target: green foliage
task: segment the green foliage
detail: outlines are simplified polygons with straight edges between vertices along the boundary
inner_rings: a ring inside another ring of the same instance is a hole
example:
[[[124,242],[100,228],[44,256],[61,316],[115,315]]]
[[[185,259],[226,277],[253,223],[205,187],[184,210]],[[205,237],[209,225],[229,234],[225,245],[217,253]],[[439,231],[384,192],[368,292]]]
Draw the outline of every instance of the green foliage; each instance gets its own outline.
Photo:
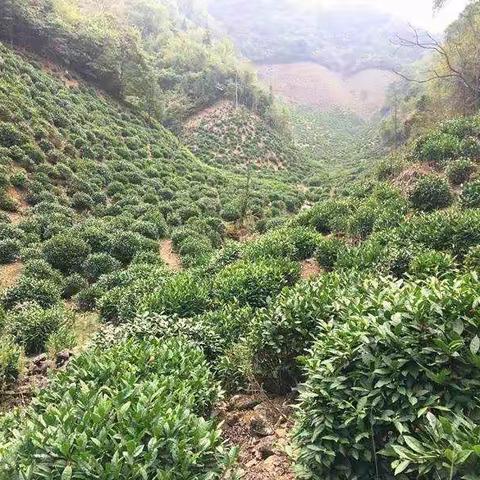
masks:
[[[71,320],[67,311],[61,307],[53,307],[45,309],[35,303],[27,303],[18,307],[7,315],[5,328],[6,332],[14,337],[16,342],[24,347],[27,354],[35,354],[45,351],[49,337],[56,332],[63,326],[68,324]]]
[[[475,181],[465,185],[462,191],[460,200],[461,204],[464,208],[476,208],[480,207],[480,181]]]
[[[82,277],[79,273],[74,273],[63,280],[62,298],[69,299],[76,295],[81,291],[87,288],[88,284],[87,280]]]
[[[462,158],[450,163],[446,169],[446,173],[449,180],[453,185],[461,185],[469,181],[472,175],[475,171],[475,165],[469,159]]]
[[[315,252],[315,257],[321,267],[322,267],[328,271],[332,270],[341,253],[345,247],[344,242],[336,238],[332,237],[333,238],[325,238],[319,243],[317,248]]]
[[[214,381],[201,352],[184,341],[173,339],[165,341],[129,341],[104,351],[93,349],[73,361],[67,371],[59,373],[48,388],[39,395],[34,404],[13,426],[8,448],[2,456],[2,472],[4,476],[21,475],[30,470],[35,477],[45,471],[53,479],[64,479],[66,475],[78,478],[110,476],[118,478],[141,479],[156,476],[174,479],[194,478],[203,479],[219,479],[232,461],[234,452],[230,452],[224,447],[218,427],[213,421],[205,419],[219,395],[219,389]],[[71,447],[65,451],[64,444],[67,437]],[[83,388],[71,388],[72,384],[81,384]],[[43,442],[34,442],[39,435]]]
[[[0,240],[0,263],[9,263],[15,261],[19,257],[20,253],[20,249],[21,245],[19,241],[14,239],[6,239],[4,240]]]
[[[121,267],[121,263],[117,260],[111,256],[105,253],[95,253],[97,254],[92,254],[87,257],[83,265],[83,271],[86,277],[89,281],[94,282],[99,279],[101,275],[108,274],[113,272],[117,270]]]
[[[90,253],[90,247],[84,240],[71,234],[60,234],[53,237],[44,244],[43,251],[44,256],[47,262],[55,268],[66,274],[80,271],[84,262]]]
[[[7,310],[27,302],[35,302],[43,308],[48,308],[60,302],[60,286],[52,281],[48,280],[34,278],[23,276],[15,286],[11,287],[4,292],[1,299],[2,304]]]
[[[253,261],[241,260],[228,266],[222,271],[217,274],[213,281],[213,295],[216,301],[222,303],[237,302],[241,305],[249,305],[253,307],[259,307],[266,306],[270,300],[280,293],[282,289],[295,283],[299,278],[299,266],[292,262],[284,260],[265,260]]]
[[[416,434],[428,411],[445,408],[473,415],[476,410],[475,390],[478,379],[478,347],[476,306],[478,301],[476,276],[467,275],[452,280],[400,283],[383,280],[371,282],[353,307],[336,308],[334,321],[320,325],[312,356],[306,359],[307,382],[302,390],[295,439],[300,451],[297,467],[301,477],[337,478],[374,478],[376,474],[386,478],[394,476],[390,462],[380,456],[380,452],[409,435]]]
[[[13,337],[3,334],[0,337],[0,388],[2,391],[4,387],[17,379],[21,371],[22,355],[22,350],[14,341]]]
[[[45,348],[50,358],[55,358],[57,355],[59,353],[66,350],[71,350],[77,346],[77,338],[74,330],[71,324],[65,323],[60,325],[58,329],[50,334],[46,343]]]
[[[447,182],[440,177],[432,175],[425,176],[418,180],[409,196],[409,199],[413,207],[419,210],[426,211],[430,211],[448,207],[453,201],[453,197]]]
[[[480,436],[480,431],[477,423],[462,415],[443,414],[439,417],[430,412],[426,416],[420,431],[412,436],[408,435],[401,437],[399,443],[392,446],[381,454],[396,458],[392,463],[392,469],[399,473],[403,470],[406,474],[428,476],[442,480],[446,480],[454,478],[468,478],[480,471],[480,460],[478,450],[478,440]]]
[[[425,250],[418,254],[411,260],[408,271],[414,278],[426,278],[431,277],[442,278],[447,275],[452,274],[455,270],[455,262],[451,254],[432,250]]]
[[[449,133],[439,132],[434,132],[419,140],[416,145],[414,155],[422,161],[429,161],[439,163],[450,160],[460,156],[462,154],[460,141],[458,136]]]
[[[465,256],[464,261],[464,265],[465,269],[472,270],[477,270],[477,272],[480,268],[480,246],[477,245],[470,248]]]

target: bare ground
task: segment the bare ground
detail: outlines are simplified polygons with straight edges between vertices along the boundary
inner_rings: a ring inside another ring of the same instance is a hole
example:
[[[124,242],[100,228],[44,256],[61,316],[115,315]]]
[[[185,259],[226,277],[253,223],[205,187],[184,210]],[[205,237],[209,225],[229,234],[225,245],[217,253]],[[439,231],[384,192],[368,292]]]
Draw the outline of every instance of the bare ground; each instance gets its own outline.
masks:
[[[317,276],[321,274],[322,270],[320,266],[316,260],[312,258],[313,259],[308,259],[301,262],[301,270],[300,274],[302,279],[309,279]]]
[[[288,433],[291,428],[290,417],[291,413],[290,400],[285,397],[278,397],[270,398],[263,394],[253,395],[236,395],[220,406],[217,413],[224,422],[223,427],[223,435],[231,444],[239,446],[239,476],[244,480],[293,480],[294,476],[291,467],[291,460],[286,452],[288,441]]]
[[[375,113],[384,105],[386,97],[386,89],[397,77],[391,72],[375,69],[368,69],[357,73],[351,76],[344,76],[314,62],[300,62],[287,64],[258,65],[257,70],[261,79],[272,87],[275,93],[297,104],[317,107],[326,112],[334,107],[340,107],[348,109],[364,118],[368,118]]]
[[[20,276],[24,265],[20,262],[16,262],[10,264],[4,265],[0,265],[0,291],[1,291],[12,286],[16,283]]]
[[[173,247],[172,240],[162,240],[160,243],[159,252],[162,259],[169,268],[173,271],[177,272],[182,270],[182,265],[180,257],[174,252]]]

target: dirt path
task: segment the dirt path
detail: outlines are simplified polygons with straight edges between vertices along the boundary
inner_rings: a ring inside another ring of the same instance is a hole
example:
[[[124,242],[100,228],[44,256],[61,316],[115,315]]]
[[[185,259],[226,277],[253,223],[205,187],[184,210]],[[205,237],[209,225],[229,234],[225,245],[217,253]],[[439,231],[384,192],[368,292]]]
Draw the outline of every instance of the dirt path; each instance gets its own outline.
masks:
[[[180,257],[175,253],[173,249],[172,240],[162,240],[160,243],[159,251],[162,259],[169,268],[173,271],[177,272],[182,270],[182,266]]]
[[[21,274],[24,265],[20,262],[15,262],[15,263],[4,265],[0,265],[0,291],[1,291],[14,285],[17,281]]]
[[[291,411],[288,399],[282,397],[268,398],[263,395],[236,395],[227,402],[219,407],[218,413],[223,422],[223,435],[231,444],[239,446],[239,475],[242,480],[294,480],[290,458],[286,455],[285,450],[288,444],[288,433],[291,427],[291,422],[289,418]]]
[[[320,266],[316,260],[312,258],[313,259],[308,259],[301,262],[301,278],[304,279],[309,279],[317,276],[321,274],[322,270]]]

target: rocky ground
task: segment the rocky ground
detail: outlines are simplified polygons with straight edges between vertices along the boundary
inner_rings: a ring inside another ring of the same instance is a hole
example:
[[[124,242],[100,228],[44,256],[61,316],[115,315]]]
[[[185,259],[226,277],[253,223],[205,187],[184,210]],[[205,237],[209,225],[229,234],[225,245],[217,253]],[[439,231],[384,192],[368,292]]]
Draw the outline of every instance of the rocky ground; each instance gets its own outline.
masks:
[[[257,394],[253,395],[237,395],[219,406],[217,413],[224,422],[224,436],[231,444],[239,446],[239,477],[243,480],[293,480],[294,476],[291,467],[288,449],[288,434],[291,428],[290,416],[291,412],[291,399],[284,397],[269,398],[264,394]]]

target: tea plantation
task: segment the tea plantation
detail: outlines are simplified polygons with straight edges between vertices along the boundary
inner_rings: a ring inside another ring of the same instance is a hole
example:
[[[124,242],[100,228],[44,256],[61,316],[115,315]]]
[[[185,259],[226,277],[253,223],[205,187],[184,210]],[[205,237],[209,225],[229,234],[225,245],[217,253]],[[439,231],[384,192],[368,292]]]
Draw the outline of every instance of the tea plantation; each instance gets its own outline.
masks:
[[[266,396],[287,398],[296,406],[289,420],[288,447],[293,478],[340,480],[400,479],[471,480],[480,478],[480,315],[480,180],[480,119],[475,116],[446,122],[380,164],[374,173],[354,183],[363,168],[357,164],[372,145],[352,160],[332,167],[332,176],[344,184],[337,195],[298,190],[299,173],[315,164],[290,158],[267,127],[247,142],[237,164],[229,138],[242,124],[216,125],[211,139],[200,125],[192,153],[180,140],[143,112],[120,104],[81,82],[73,85],[46,71],[40,64],[4,45],[0,47],[0,259],[3,269],[17,265],[20,272],[0,296],[0,479],[203,480],[239,478],[237,444],[227,439],[217,410],[226,398],[256,389]],[[64,352],[74,352],[72,361],[51,370],[45,383],[19,406],[9,400],[28,378],[40,354],[54,363]],[[239,163],[255,162],[255,142],[283,157],[278,170],[238,168]],[[171,241],[184,266],[176,272],[159,253],[163,240]],[[317,266],[314,276],[305,274],[306,260]],[[361,124],[348,133],[355,137],[365,133]],[[246,112],[233,112],[238,123]]]

